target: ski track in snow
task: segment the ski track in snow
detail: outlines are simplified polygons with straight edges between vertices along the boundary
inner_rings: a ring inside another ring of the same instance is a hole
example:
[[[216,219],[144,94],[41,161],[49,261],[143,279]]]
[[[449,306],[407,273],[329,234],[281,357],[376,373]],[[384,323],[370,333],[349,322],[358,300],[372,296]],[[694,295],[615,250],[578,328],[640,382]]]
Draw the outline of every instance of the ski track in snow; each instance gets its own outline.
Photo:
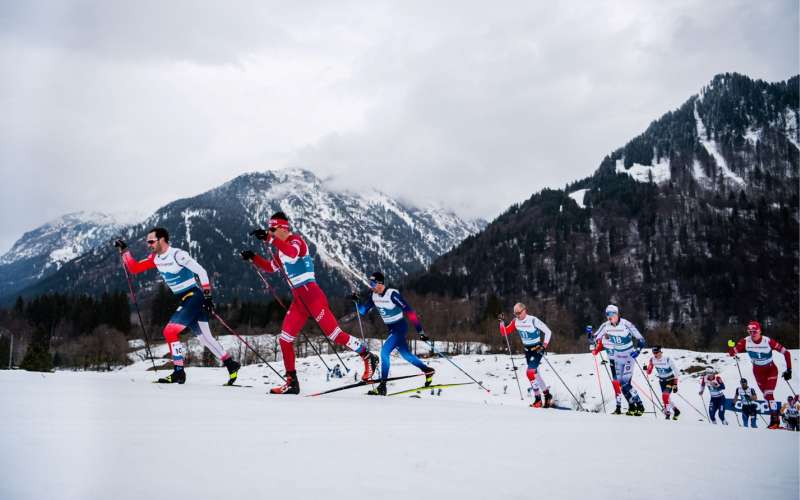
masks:
[[[210,498],[351,499],[355,498],[406,499],[421,496],[433,499],[535,498],[630,499],[682,499],[734,498],[798,498],[798,433],[750,429],[738,428],[729,411],[730,426],[709,426],[680,397],[676,400],[683,413],[678,423],[648,414],[638,418],[531,408],[520,400],[508,355],[471,355],[452,358],[493,390],[492,396],[471,385],[445,390],[438,396],[369,398],[364,387],[313,398],[264,394],[278,379],[265,367],[250,365],[241,370],[240,382],[254,388],[227,388],[219,386],[227,377],[224,369],[189,367],[187,384],[180,386],[151,384],[155,376],[143,361],[111,373],[81,372],[32,373],[21,371],[0,371],[0,418],[6,430],[0,455],[0,499],[201,499]],[[586,391],[590,406],[600,402],[591,354],[549,355],[548,359],[576,392]],[[734,361],[726,355],[667,350],[680,369],[697,364],[696,357],[716,361],[731,396],[739,378]],[[350,383],[352,376],[325,382],[325,371],[317,358],[297,359],[303,394]],[[466,378],[444,359],[430,359],[438,382],[463,382]],[[697,380],[683,375],[679,393],[702,411]],[[561,404],[568,405],[571,399],[544,362],[543,372]],[[743,469],[755,466],[770,472],[742,481],[734,478]],[[393,357],[392,375],[415,373],[413,366]],[[390,391],[413,387],[420,379],[391,382]],[[608,401],[612,389],[602,367],[601,378]],[[750,362],[741,357],[741,370],[752,381]],[[781,380],[776,395],[785,400],[788,386]],[[355,370],[361,363],[347,353],[344,360]],[[634,380],[646,387],[637,368]],[[333,367],[335,357],[327,354],[326,361]],[[518,367],[524,364],[521,356],[514,357]],[[236,341],[223,335],[226,346]]]

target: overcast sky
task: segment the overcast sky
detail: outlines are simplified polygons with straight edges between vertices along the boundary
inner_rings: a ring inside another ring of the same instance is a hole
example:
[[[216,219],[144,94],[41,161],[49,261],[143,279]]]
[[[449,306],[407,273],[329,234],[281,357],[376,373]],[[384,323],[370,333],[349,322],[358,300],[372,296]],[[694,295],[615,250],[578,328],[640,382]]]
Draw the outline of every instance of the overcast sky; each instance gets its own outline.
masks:
[[[336,184],[356,190],[371,186],[415,203],[435,202],[464,216],[489,218],[544,187],[557,187],[590,174],[604,156],[643,131],[651,121],[682,103],[719,72],[734,71],[771,81],[783,80],[798,72],[798,1],[687,1],[485,2],[219,2],[135,1],[0,2],[0,214],[0,254],[24,232],[67,212],[81,210],[149,213],[172,200],[202,192],[245,172],[298,166],[335,179]]]

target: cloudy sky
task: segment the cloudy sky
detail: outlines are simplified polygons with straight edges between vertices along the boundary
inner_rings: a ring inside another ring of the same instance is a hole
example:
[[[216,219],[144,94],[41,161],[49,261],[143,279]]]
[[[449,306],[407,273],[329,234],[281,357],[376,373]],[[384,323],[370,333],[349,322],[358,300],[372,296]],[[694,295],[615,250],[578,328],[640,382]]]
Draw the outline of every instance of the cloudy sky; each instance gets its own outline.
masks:
[[[558,187],[592,173],[603,156],[643,131],[649,122],[685,101],[719,72],[734,71],[771,81],[783,80],[798,72],[797,1],[680,1],[504,2],[501,9],[484,2],[219,2],[139,1],[134,2],[52,1],[0,2],[0,212],[0,254],[24,232],[66,212],[82,210],[147,214],[171,200],[200,193],[244,172],[300,166],[332,179],[337,185],[356,190],[371,186],[415,203],[436,202],[464,216],[492,217],[544,187]]]

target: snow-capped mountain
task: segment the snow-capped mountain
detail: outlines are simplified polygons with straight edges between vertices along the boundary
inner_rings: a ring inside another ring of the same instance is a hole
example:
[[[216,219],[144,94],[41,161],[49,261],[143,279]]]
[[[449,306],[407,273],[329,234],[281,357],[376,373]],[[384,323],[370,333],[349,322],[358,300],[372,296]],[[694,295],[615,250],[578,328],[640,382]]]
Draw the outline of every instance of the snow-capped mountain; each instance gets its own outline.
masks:
[[[60,217],[24,234],[0,260],[0,294],[13,293],[59,270],[63,264],[107,241],[120,231],[124,226],[118,217],[99,212],[75,212]]]
[[[800,183],[800,138],[798,130],[800,76],[772,84],[737,74],[720,74],[679,108],[658,118],[644,132],[604,158],[594,175],[568,185],[565,190],[546,189],[508,210],[479,233],[436,260],[426,275],[413,278],[408,288],[475,300],[473,309],[478,315],[491,299],[509,302],[521,296],[541,304],[555,301],[573,323],[576,332],[610,301],[620,301],[627,317],[646,325],[663,326],[677,335],[683,345],[706,345],[720,332],[720,325],[738,325],[750,318],[760,318],[785,331],[798,331],[798,187]]]
[[[116,255],[108,243],[111,235],[122,235],[129,240],[135,255],[145,257],[143,239],[148,228],[161,225],[170,231],[172,244],[190,251],[214,276],[215,288],[224,297],[254,298],[262,293],[257,276],[239,257],[239,251],[248,248],[263,250],[258,241],[247,235],[253,228],[265,226],[270,215],[279,210],[286,212],[295,227],[307,240],[321,269],[317,277],[323,285],[341,291],[358,286],[369,272],[380,268],[391,280],[400,280],[412,271],[423,269],[436,257],[486,225],[481,221],[465,221],[451,213],[434,207],[420,208],[401,203],[378,191],[347,192],[328,188],[325,182],[306,170],[292,169],[244,174],[216,188],[192,198],[178,200],[161,208],[141,223],[122,228],[111,219],[104,226],[100,217],[96,225],[76,225],[74,230],[66,231],[63,225],[45,226],[27,234],[8,254],[9,264],[13,264],[15,256],[24,254],[47,260],[53,252],[63,260],[49,266],[55,271],[34,277],[23,293],[31,296],[48,291],[100,292],[121,289],[125,286]],[[59,243],[47,246],[26,241],[38,233],[60,235]],[[6,299],[21,289],[3,286],[0,293]],[[80,241],[83,246],[68,246],[73,240]],[[144,280],[151,285],[158,280]]]

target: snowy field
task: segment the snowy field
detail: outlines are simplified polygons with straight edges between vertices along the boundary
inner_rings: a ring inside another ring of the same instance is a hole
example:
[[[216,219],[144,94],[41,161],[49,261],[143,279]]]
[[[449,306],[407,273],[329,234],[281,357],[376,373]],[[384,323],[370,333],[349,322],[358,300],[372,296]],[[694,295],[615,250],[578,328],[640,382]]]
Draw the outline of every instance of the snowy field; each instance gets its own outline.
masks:
[[[4,433],[0,462],[0,499],[231,499],[243,498],[318,499],[506,499],[554,498],[615,499],[798,498],[800,434],[777,430],[739,428],[728,411],[729,427],[711,425],[679,397],[675,400],[683,412],[680,421],[665,421],[660,414],[634,417],[603,415],[592,355],[548,355],[548,359],[574,392],[584,394],[586,405],[602,413],[533,409],[520,399],[508,356],[483,355],[457,356],[454,360],[485,383],[492,395],[472,385],[442,390],[442,395],[418,394],[382,398],[365,396],[366,387],[318,397],[265,395],[278,378],[264,366],[250,365],[240,371],[241,388],[221,387],[227,376],[223,368],[188,368],[185,386],[151,384],[155,377],[144,361],[110,373],[0,371],[0,420]],[[734,361],[726,355],[667,350],[681,368],[709,364],[718,366],[731,396],[739,378]],[[317,357],[297,360],[304,395],[350,382],[353,376],[326,381],[325,371]],[[469,381],[445,360],[432,359],[439,383]],[[704,413],[696,379],[684,374],[679,393]],[[570,396],[548,367],[543,370],[561,405],[570,405]],[[414,373],[414,367],[394,358],[392,375]],[[415,378],[391,383],[390,392],[413,387],[421,381]],[[601,367],[601,380],[611,412],[611,385]],[[742,372],[753,382],[749,360],[741,357]],[[784,401],[789,387],[781,379],[776,393]],[[361,364],[349,355],[344,358],[354,370]],[[648,388],[641,373],[636,372],[636,384]],[[235,340],[221,337],[228,346]],[[331,366],[336,358],[325,356]]]

